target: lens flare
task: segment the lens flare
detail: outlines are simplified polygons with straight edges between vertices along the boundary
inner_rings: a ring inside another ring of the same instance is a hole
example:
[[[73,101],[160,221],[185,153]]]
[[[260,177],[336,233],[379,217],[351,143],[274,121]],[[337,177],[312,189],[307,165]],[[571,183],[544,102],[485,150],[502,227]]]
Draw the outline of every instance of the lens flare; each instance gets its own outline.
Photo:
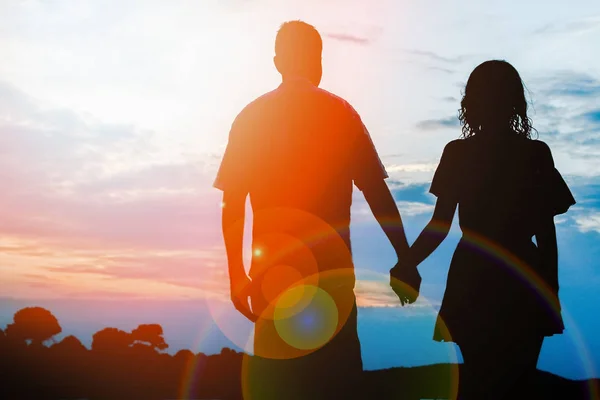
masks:
[[[278,299],[275,306],[274,319],[275,327],[281,339],[291,346],[303,350],[315,350],[326,344],[336,332],[338,324],[338,312],[336,303],[326,291],[314,286],[296,286],[287,291]]]
[[[285,294],[291,287],[304,287],[303,282],[303,277],[298,270],[288,265],[277,265],[267,270],[260,284],[260,290],[263,297],[268,303],[275,303],[280,296],[282,296],[282,290]],[[288,302],[294,299],[288,297]],[[298,289],[295,293],[299,294]],[[300,300],[298,297],[296,302]],[[292,306],[291,302],[288,306]]]
[[[577,349],[579,358],[587,376],[594,378],[597,374],[589,350],[579,328],[567,309],[562,307],[553,291],[546,281],[533,269],[504,247],[484,236],[470,230],[463,230],[462,240],[475,250],[508,269],[515,277],[527,283],[530,288],[553,314],[557,316],[562,315],[565,325],[573,339],[573,343]],[[593,400],[600,399],[600,390],[590,378],[587,391],[588,398]],[[448,228],[442,224],[432,225],[432,231],[442,234],[446,234]],[[383,224],[394,225],[392,221]],[[444,341],[451,341],[450,336]]]
[[[271,359],[290,359],[305,356],[323,346],[330,340],[342,329],[355,305],[354,288],[354,273],[353,269],[344,269],[324,271],[305,278],[292,284],[284,291],[277,291],[277,296],[268,302],[266,298],[258,299],[262,302],[255,310],[263,310],[258,315],[258,320],[255,325],[254,355]]]
[[[352,265],[350,254],[343,241],[333,228],[307,213],[290,211],[280,218],[281,214],[268,212],[258,217],[265,219],[278,219],[281,226],[301,226],[293,231],[282,230],[287,234],[269,238],[265,235],[256,244],[264,253],[253,261],[253,274],[263,279],[258,289],[267,300],[267,304],[260,316],[258,326],[262,323],[271,327],[274,337],[285,350],[262,353],[255,350],[253,354],[268,358],[282,359],[300,357],[309,354],[315,350],[310,348],[333,339],[348,317],[354,303],[353,289],[355,276],[353,268],[340,268],[322,271],[323,265],[330,267]],[[561,308],[548,284],[531,268],[500,245],[484,237],[467,231],[462,238],[473,248],[492,259],[498,260],[517,277],[526,281],[531,289],[541,298],[549,309],[556,313],[562,313],[566,326],[570,333],[582,364],[588,376],[596,376],[586,344],[577,326],[566,309]],[[244,330],[245,320],[228,304],[230,312],[218,307],[212,307],[211,315],[224,334],[238,346],[251,355],[254,342],[253,329]],[[388,296],[395,296],[389,287],[389,275],[368,271],[366,280],[359,276],[357,291],[359,304],[374,295],[369,292],[362,293],[360,288],[366,284],[371,291],[374,284],[380,294],[388,289]],[[244,357],[242,376],[244,400],[270,398],[256,394],[254,380],[259,373],[252,361],[262,358],[249,355]],[[398,309],[398,313],[425,307],[429,312],[437,314],[437,306],[421,295],[415,304]],[[456,362],[449,371],[449,388],[450,398],[456,398],[458,386],[458,368]],[[444,322],[438,317],[437,327],[446,342],[453,340]],[[591,381],[587,394],[589,399],[599,399],[598,390]],[[449,346],[451,360],[458,360],[458,355],[454,346]],[[323,249],[328,250],[326,263],[317,264],[316,259],[323,260]],[[183,379],[182,394],[187,386],[193,379]],[[191,365],[186,377],[194,376],[195,365]],[[293,254],[291,263],[286,262],[286,254]],[[370,302],[381,305],[381,298]],[[337,325],[331,334],[333,323],[337,318]],[[440,225],[439,232],[445,232]]]

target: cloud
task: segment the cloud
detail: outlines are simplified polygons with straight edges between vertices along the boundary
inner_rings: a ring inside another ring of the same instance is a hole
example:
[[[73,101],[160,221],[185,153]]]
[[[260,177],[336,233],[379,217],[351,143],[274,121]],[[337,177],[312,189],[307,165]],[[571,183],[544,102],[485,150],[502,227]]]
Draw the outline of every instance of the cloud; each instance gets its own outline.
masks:
[[[454,103],[458,103],[460,100],[457,98],[453,96],[447,96],[442,98],[442,101],[447,102]],[[464,86],[463,84],[461,87]]]
[[[380,281],[359,280],[356,281],[355,291],[357,298],[357,305],[360,307],[395,307],[400,306],[398,298],[386,282]]]
[[[557,166],[561,172],[569,176],[592,177],[600,175],[600,166],[596,161],[600,154],[600,111],[594,100],[600,95],[600,78],[579,71],[563,70],[538,76],[530,80],[528,84],[532,95],[536,101],[533,105],[531,115],[541,140],[547,141],[554,153]]]
[[[578,204],[573,206],[567,215],[574,221],[576,227],[579,231],[584,233],[593,232],[600,232],[600,177],[595,177],[591,178],[575,177],[571,185],[571,190]]]
[[[414,216],[424,214],[429,214],[433,213],[435,205],[420,202],[402,201],[395,202],[396,203],[400,212],[402,216]]]
[[[0,235],[0,264],[20,266],[11,271],[0,271],[0,279],[7,282],[14,282],[9,291],[19,292],[18,286],[42,283],[49,283],[47,294],[54,296],[69,293],[102,289],[135,294],[152,294],[157,297],[182,297],[217,296],[227,299],[228,283],[224,250],[220,247],[199,246],[196,250],[176,250],[128,248],[124,246],[85,246],[79,243],[43,241],[39,239],[29,241],[14,237],[10,238]]]
[[[596,110],[589,111],[583,114],[582,115],[583,118],[594,124],[598,124],[600,128],[600,109],[594,109]]]
[[[439,71],[448,74],[453,74],[457,71],[453,69],[436,66],[427,66],[426,68],[433,71]]]
[[[572,20],[564,20],[548,24],[536,30],[534,34],[540,35],[557,34],[582,34],[591,32],[600,29],[600,16],[593,16],[584,18]]]
[[[157,282],[163,285],[172,285],[180,287],[196,289],[204,295],[214,295],[226,297],[228,290],[228,281],[225,267],[219,249],[211,252],[201,250],[196,253],[158,252],[131,253],[124,256],[99,254],[90,258],[88,263],[46,267],[45,270],[51,272],[54,276],[91,275],[98,275],[118,281],[138,281]]]
[[[410,155],[396,157],[394,156],[383,156],[382,159],[389,177],[387,181],[388,187],[392,190],[401,189],[411,185],[427,184],[431,181],[434,172],[437,167],[438,163],[429,161],[419,161],[408,163],[403,163],[400,161],[404,158],[410,158]]]
[[[443,56],[436,52],[410,49],[404,49],[400,52],[408,57],[404,62],[413,63],[419,65],[419,68],[426,69],[431,71],[442,72],[445,74],[454,74],[458,72],[458,66],[465,61],[472,57],[466,55],[450,56]]]
[[[134,126],[107,124],[71,111],[43,106],[10,85],[0,83],[0,166],[3,193],[0,210],[1,234],[45,238],[77,245],[112,246],[116,244],[140,248],[195,248],[201,243],[205,245],[220,243],[218,232],[213,229],[219,222],[211,206],[218,210],[219,194],[211,188],[213,169],[212,160],[168,159],[152,143],[153,135]]]
[[[344,42],[348,42],[360,45],[367,45],[371,43],[371,39],[365,37],[357,36],[351,34],[339,33],[326,33],[324,36],[335,40]]]
[[[554,219],[555,224],[557,225],[561,225],[565,224],[569,221],[569,217],[562,215],[558,216],[557,215]]]
[[[176,288],[191,296],[202,291],[225,293],[227,280],[213,274],[215,265],[226,271],[219,225],[219,193],[211,187],[215,166],[214,160],[169,154],[154,144],[154,134],[133,125],[105,123],[89,115],[51,106],[29,96],[11,84],[0,82],[0,180],[3,194],[0,199],[0,260],[5,265],[18,265],[20,270],[47,275],[46,279],[21,276],[15,271],[11,275],[1,271],[2,279],[13,281],[10,292],[20,295],[33,286],[51,295],[90,290],[122,291],[177,294]],[[139,280],[141,285],[130,284]]]
[[[428,193],[433,172],[427,172],[428,179],[423,182],[406,184],[400,185],[392,190],[393,197],[398,202],[415,202],[427,204],[433,204],[434,196]]]
[[[550,77],[542,77],[539,79],[546,81],[545,87],[543,90],[543,95],[551,98],[560,96],[575,97],[595,97],[600,95],[600,80],[588,74],[574,71],[561,71]]]
[[[364,280],[358,279],[356,283],[355,291],[357,299],[357,306],[363,308],[369,309],[387,307],[402,307],[397,296],[390,287],[386,276],[386,280]],[[437,302],[433,302],[428,299],[424,299],[422,295],[415,303],[405,306],[403,316],[407,317],[411,316],[430,315],[435,314]]]
[[[446,118],[434,119],[430,119],[421,121],[416,124],[416,127],[421,130],[428,131],[443,129],[456,128],[460,126],[460,122],[456,116],[451,116]]]
[[[453,64],[461,63],[471,57],[463,55],[451,57],[443,56],[437,53],[431,51],[415,50],[411,49],[402,50],[404,53],[421,58],[427,59],[431,61]]]
[[[600,212],[596,211],[591,212],[581,213],[574,217],[575,222],[579,230],[584,233],[593,232],[600,233]]]
[[[434,163],[414,163],[412,164],[393,164],[385,167],[388,173],[403,172],[430,172],[434,171],[438,164]]]

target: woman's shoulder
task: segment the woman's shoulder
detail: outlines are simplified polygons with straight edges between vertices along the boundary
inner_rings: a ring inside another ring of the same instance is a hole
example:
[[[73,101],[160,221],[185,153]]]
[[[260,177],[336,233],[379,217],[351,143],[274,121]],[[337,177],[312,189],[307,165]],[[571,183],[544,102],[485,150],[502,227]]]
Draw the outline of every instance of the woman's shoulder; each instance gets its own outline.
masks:
[[[541,140],[537,139],[532,139],[527,141],[531,144],[530,145],[534,151],[538,151],[540,152],[547,153],[551,152],[550,148],[547,143]]]
[[[534,159],[538,160],[539,163],[546,165],[548,164],[553,165],[554,163],[552,153],[550,147],[543,141],[537,139],[533,140],[529,140],[530,144],[531,153]]]
[[[551,156],[551,151],[549,146],[544,141],[537,139],[531,139],[523,136],[517,135],[513,135],[507,138],[508,140],[504,143],[515,150],[537,156],[546,157]]]
[[[468,139],[456,139],[447,143],[444,148],[444,153],[452,153],[464,150],[466,146],[464,145],[470,140]]]

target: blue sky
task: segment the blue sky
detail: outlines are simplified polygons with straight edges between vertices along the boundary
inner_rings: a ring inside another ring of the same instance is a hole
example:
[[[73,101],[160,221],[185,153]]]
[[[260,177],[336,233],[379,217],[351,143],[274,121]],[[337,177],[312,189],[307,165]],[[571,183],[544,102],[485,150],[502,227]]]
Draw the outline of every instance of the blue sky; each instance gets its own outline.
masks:
[[[0,3],[0,179],[3,191],[0,201],[0,276],[2,284],[2,316],[7,323],[18,304],[54,305],[65,328],[86,335],[86,326],[129,324],[140,318],[168,325],[172,341],[210,351],[232,339],[229,326],[208,335],[204,341],[198,339],[202,327],[178,322],[173,308],[149,306],[143,317],[136,313],[141,302],[162,301],[212,304],[227,298],[227,280],[218,218],[220,195],[211,186],[232,119],[247,102],[278,85],[279,77],[272,64],[274,35],[281,21],[300,18],[314,24],[324,36],[324,87],[348,100],[361,113],[390,175],[389,184],[397,200],[412,241],[430,217],[434,198],[426,192],[444,145],[461,134],[456,116],[462,90],[472,68],[490,58],[506,59],[519,70],[527,86],[531,116],[542,140],[551,146],[558,169],[563,173],[578,202],[567,214],[556,218],[559,244],[561,297],[568,318],[566,334],[546,340],[539,366],[568,377],[599,376],[585,359],[600,368],[600,324],[598,320],[600,271],[600,58],[596,47],[600,36],[600,4],[595,0],[581,1],[425,2],[346,0],[293,0],[119,1],[82,0],[77,2],[30,0]],[[360,310],[360,332],[367,369],[451,360],[453,347],[431,341],[435,311],[443,293],[449,261],[459,234],[455,225],[452,236],[422,266],[423,298],[412,307],[399,309],[383,281],[394,256],[359,192],[355,194],[352,229],[359,280],[357,291],[364,308]],[[103,310],[93,322],[81,317],[91,303]],[[97,305],[118,299],[125,310]],[[246,326],[229,313],[227,324]],[[214,314],[199,312],[197,318],[217,319]],[[81,308],[64,308],[75,299]]]

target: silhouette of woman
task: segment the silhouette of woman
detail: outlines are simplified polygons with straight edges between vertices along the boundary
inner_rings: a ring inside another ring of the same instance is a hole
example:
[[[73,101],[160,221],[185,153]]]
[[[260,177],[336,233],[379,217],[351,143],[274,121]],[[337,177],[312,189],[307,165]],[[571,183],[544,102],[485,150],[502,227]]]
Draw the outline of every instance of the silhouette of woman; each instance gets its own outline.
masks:
[[[429,191],[437,197],[434,216],[412,246],[404,265],[392,270],[400,275],[398,268],[413,269],[433,252],[447,235],[457,206],[459,210],[459,223],[463,234],[452,259],[446,288],[435,329],[434,340],[456,342],[460,348],[465,362],[460,375],[460,399],[534,398],[532,380],[544,337],[562,333],[564,328],[558,298],[557,247],[554,216],[566,212],[575,201],[561,175],[555,168],[550,149],[544,142],[530,139],[533,128],[528,117],[523,83],[516,69],[505,61],[492,60],[482,63],[470,74],[459,114],[463,137],[446,145]]]

